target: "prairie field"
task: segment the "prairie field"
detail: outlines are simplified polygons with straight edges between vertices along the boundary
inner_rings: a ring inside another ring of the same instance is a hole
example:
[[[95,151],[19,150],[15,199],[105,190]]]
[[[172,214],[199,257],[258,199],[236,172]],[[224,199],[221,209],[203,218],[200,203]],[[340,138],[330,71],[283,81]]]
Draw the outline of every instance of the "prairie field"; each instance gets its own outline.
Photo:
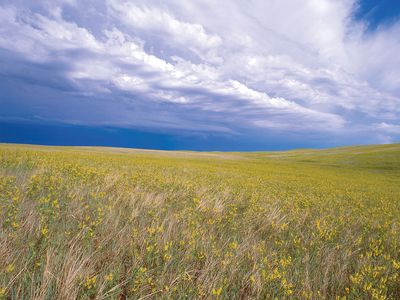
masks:
[[[301,150],[281,152],[235,153],[169,151],[150,151],[116,148],[88,147],[54,147],[2,144],[0,150],[0,299],[400,299],[400,144],[339,148],[324,150]]]

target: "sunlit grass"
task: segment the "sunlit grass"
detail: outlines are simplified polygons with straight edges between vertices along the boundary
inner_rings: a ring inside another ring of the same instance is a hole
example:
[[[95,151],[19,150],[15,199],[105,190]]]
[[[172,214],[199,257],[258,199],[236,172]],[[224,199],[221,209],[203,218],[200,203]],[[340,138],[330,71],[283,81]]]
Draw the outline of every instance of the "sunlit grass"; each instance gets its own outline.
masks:
[[[309,150],[263,153],[222,153],[150,152],[121,149],[37,147],[13,145],[0,145],[0,299],[291,299],[400,299],[400,145],[393,145],[313,151]]]

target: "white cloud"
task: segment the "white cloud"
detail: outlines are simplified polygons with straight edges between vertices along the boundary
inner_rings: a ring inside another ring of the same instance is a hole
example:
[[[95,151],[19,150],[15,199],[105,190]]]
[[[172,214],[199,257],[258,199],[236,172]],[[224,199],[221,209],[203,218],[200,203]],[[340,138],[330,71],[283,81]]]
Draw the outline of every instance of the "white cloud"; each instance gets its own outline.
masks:
[[[0,6],[0,47],[38,64],[62,64],[66,70],[59,71],[80,93],[109,99],[97,105],[114,105],[114,109],[108,109],[110,122],[135,125],[139,123],[174,127],[198,127],[230,132],[246,128],[258,128],[298,131],[336,132],[368,130],[375,125],[388,136],[400,134],[396,124],[400,116],[400,59],[400,25],[396,23],[365,35],[364,25],[351,19],[356,2],[352,0],[324,0],[238,1],[183,1],[172,0],[167,2],[107,0],[106,4],[95,6],[84,2],[65,1],[47,5],[48,13],[14,5]],[[97,19],[83,21],[70,12],[75,10],[77,16],[84,10],[98,10]],[[124,113],[116,112],[122,103],[128,107]],[[69,15],[65,15],[64,4],[69,6]]]
[[[52,54],[56,51],[79,49],[86,49],[90,51],[97,51],[100,47],[99,43],[87,29],[78,26],[74,23],[68,22],[60,18],[52,19],[37,13],[26,13],[23,11],[18,11],[13,7],[0,7],[1,25],[2,29],[0,33],[0,46],[11,51],[15,51],[25,55],[27,59],[42,61],[48,60]]]
[[[391,134],[400,134],[400,125],[392,124],[383,122],[379,124],[376,124],[378,129],[380,129],[385,132]]]
[[[110,10],[114,16],[133,29],[139,30],[141,32],[148,32],[154,35],[157,35],[157,39],[165,40],[168,44],[172,44],[172,48],[183,47],[190,50],[203,58],[212,59],[217,59],[216,54],[214,50],[221,45],[221,39],[218,35],[208,33],[201,24],[187,22],[179,20],[167,11],[158,9],[157,7],[150,7],[143,5],[139,6],[127,1],[113,0],[109,0],[108,3]]]

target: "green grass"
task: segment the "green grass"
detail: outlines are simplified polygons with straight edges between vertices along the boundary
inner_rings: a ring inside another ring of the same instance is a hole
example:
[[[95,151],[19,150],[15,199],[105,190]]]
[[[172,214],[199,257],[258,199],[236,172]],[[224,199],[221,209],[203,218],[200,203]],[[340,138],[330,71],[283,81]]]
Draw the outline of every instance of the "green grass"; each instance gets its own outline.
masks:
[[[3,144],[0,149],[0,299],[289,299],[400,299],[400,144],[350,147],[321,150],[302,150],[278,152],[236,153],[202,153],[179,151],[151,151],[117,148],[91,147],[52,147]]]

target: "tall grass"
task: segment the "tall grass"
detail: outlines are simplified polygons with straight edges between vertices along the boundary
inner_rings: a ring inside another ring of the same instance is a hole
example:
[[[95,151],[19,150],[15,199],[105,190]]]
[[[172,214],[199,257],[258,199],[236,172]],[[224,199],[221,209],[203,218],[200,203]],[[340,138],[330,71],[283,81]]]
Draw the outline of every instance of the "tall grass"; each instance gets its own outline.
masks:
[[[271,154],[212,154],[208,155],[145,153],[114,153],[110,150],[10,146],[2,145],[0,151],[0,299],[300,299],[400,299],[400,183],[399,168],[378,168],[389,165],[395,166],[400,155],[399,146],[388,152],[384,147],[360,153],[350,149],[340,153],[318,152]]]

